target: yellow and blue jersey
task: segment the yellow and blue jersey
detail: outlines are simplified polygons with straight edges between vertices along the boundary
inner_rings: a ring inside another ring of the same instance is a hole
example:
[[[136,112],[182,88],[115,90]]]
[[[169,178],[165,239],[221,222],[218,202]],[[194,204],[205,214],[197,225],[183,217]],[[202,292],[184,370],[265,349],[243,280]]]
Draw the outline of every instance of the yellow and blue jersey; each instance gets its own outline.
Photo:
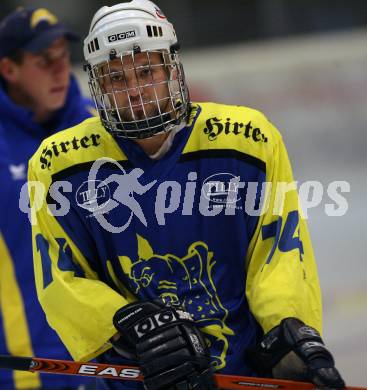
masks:
[[[31,193],[31,203],[38,206],[33,211],[33,240],[34,262],[38,296],[50,324],[56,330],[75,360],[87,360],[98,356],[101,361],[127,363],[112,350],[109,340],[116,333],[111,318],[119,308],[129,302],[160,297],[173,303],[180,303],[192,315],[205,336],[211,352],[213,366],[224,374],[254,375],[247,363],[246,349],[258,342],[259,338],[286,317],[296,317],[321,331],[321,300],[316,266],[305,220],[301,217],[297,192],[293,182],[291,167],[281,135],[262,113],[247,107],[205,103],[193,104],[188,125],[176,134],[171,149],[159,160],[150,159],[134,141],[112,137],[103,127],[98,118],[91,118],[76,126],[47,138],[32,158],[29,167],[29,181],[42,183],[46,192]],[[110,388],[121,388],[121,384],[110,384]],[[60,189],[61,198],[55,195],[55,189]]]
[[[0,223],[0,354],[20,356],[33,356],[60,359],[69,359],[70,355],[55,331],[49,327],[44,313],[38,301],[35,286],[32,255],[31,227],[27,216],[19,209],[19,201],[21,190],[27,179],[28,160],[37,149],[43,139],[54,132],[74,125],[91,116],[92,102],[81,95],[75,80],[72,78],[65,106],[56,113],[48,124],[41,125],[32,121],[32,112],[17,105],[8,97],[4,88],[0,88],[0,180],[1,184],[0,199],[1,214]],[[76,387],[80,384],[90,382],[85,379],[67,376],[42,375],[18,371],[0,370],[0,389],[5,390],[33,389],[42,387],[53,388],[68,386]]]

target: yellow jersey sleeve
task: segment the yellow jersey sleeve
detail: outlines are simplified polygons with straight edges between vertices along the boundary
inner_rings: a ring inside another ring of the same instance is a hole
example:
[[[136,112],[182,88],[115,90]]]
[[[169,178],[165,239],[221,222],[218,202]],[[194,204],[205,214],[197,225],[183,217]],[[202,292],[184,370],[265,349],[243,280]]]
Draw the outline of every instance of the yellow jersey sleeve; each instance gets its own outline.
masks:
[[[275,136],[272,155],[267,162],[266,173],[267,196],[262,206],[262,214],[259,219],[255,233],[251,240],[246,260],[247,270],[246,293],[251,311],[263,329],[265,333],[280,323],[283,318],[290,317],[296,317],[321,332],[322,328],[322,319],[321,296],[316,265],[306,221],[302,216],[298,195],[286,149],[281,137],[274,127]]]
[[[98,280],[97,274],[90,262],[92,256],[96,257],[97,250],[92,254],[93,240],[84,226],[70,210],[71,215],[69,221],[73,228],[73,240],[66,232],[60,224],[55,216],[51,215],[46,202],[46,198],[51,182],[51,174],[48,170],[40,171],[38,161],[42,148],[42,144],[36,155],[30,160],[28,174],[28,183],[32,216],[32,237],[35,278],[38,298],[50,325],[58,334],[74,359],[80,361],[90,360],[111,347],[109,340],[116,332],[112,322],[113,315],[120,308],[127,303],[127,299],[102,281]],[[88,253],[85,245],[86,239],[89,245]]]

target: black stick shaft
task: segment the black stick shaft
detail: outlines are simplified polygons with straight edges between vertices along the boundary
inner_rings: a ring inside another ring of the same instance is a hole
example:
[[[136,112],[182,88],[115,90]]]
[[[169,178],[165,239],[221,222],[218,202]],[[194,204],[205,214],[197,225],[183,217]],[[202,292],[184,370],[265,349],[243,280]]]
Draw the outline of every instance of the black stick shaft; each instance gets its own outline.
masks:
[[[29,371],[31,366],[32,360],[32,358],[24,357],[20,357],[6,356],[0,355],[0,367],[2,368],[16,370]]]

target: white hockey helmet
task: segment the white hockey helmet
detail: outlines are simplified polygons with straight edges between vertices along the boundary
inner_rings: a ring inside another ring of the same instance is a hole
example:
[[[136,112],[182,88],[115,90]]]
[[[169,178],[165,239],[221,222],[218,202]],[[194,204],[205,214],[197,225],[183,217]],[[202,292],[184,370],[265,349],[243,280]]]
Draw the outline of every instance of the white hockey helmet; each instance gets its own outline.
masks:
[[[87,64],[91,93],[104,126],[115,135],[128,138],[147,138],[159,133],[169,131],[173,126],[178,125],[187,118],[189,107],[189,95],[184,76],[183,69],[178,56],[178,49],[176,33],[172,25],[157,6],[149,0],[133,0],[128,2],[102,7],[93,17],[88,35],[84,41],[84,54]],[[152,72],[152,67],[160,67],[166,76],[164,81],[155,79]],[[107,91],[105,86],[107,80],[112,85],[118,72],[120,73],[119,86],[114,85]],[[132,88],[128,81],[128,74],[133,72],[135,84]],[[141,68],[150,75],[143,80],[138,77]],[[131,91],[138,91],[139,101],[133,100],[130,96]],[[162,59],[151,64],[154,53],[156,57]],[[116,61],[120,61],[119,71],[116,70]],[[138,56],[146,58],[139,63]],[[166,92],[162,95],[162,84]],[[115,68],[110,66],[115,60]],[[126,63],[130,64],[127,69]]]

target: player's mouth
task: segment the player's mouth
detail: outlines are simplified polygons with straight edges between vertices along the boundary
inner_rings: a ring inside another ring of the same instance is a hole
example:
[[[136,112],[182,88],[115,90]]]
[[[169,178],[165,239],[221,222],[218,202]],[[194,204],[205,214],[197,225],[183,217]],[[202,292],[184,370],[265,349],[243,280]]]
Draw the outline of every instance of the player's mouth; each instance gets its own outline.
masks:
[[[132,106],[132,111],[135,117],[135,119],[141,119],[145,118],[145,114],[143,105],[139,104]]]
[[[143,103],[142,105],[139,101],[139,103],[132,103],[131,106],[132,110],[135,112],[143,111],[144,110],[143,107]]]
[[[51,94],[60,94],[65,92],[66,91],[66,87],[64,86],[57,86],[59,87],[54,87],[50,89]]]

